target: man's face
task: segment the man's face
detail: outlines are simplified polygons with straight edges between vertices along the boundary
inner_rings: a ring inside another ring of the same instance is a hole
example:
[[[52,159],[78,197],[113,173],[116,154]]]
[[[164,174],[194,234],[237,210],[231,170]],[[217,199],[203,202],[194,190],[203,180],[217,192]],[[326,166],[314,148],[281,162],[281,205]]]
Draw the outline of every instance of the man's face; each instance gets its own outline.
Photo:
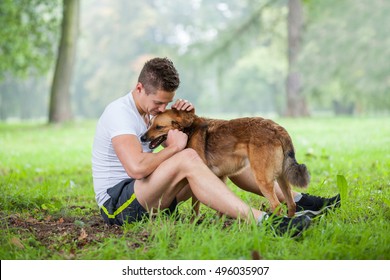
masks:
[[[149,114],[154,116],[165,111],[168,104],[173,100],[175,93],[176,92],[169,92],[162,90],[156,90],[153,92],[145,92],[145,88],[143,86],[142,88],[143,92],[142,97],[142,102],[144,109],[145,113]]]

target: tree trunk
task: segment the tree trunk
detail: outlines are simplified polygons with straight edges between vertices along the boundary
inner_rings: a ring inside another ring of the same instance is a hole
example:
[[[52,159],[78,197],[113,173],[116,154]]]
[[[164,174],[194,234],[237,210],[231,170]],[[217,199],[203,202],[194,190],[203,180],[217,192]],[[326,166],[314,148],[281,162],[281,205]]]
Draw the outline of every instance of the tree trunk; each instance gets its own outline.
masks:
[[[50,100],[49,123],[58,123],[70,120],[72,119],[71,99],[70,88],[76,52],[76,46],[79,28],[79,19],[80,5],[79,0],[63,0],[63,13],[61,37],[55,71],[52,84]]]
[[[288,42],[288,76],[286,80],[287,107],[286,112],[286,116],[292,117],[305,116],[309,115],[305,98],[301,93],[301,76],[297,68],[297,61],[301,46],[301,40],[303,24],[303,13],[301,0],[289,0],[288,3]]]

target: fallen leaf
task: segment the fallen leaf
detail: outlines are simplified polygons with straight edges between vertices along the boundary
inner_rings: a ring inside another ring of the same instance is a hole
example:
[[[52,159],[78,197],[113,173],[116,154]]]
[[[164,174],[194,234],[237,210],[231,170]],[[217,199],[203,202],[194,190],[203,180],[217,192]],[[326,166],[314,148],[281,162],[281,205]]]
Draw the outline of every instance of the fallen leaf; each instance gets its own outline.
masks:
[[[33,224],[36,224],[38,222],[35,218],[31,217],[28,217],[26,220],[26,222]]]
[[[21,239],[19,239],[16,237],[12,237],[10,241],[11,243],[12,244],[21,249],[24,249],[25,247],[20,240]]]
[[[56,222],[59,224],[60,224],[64,223],[64,219],[62,217]]]
[[[255,260],[262,260],[263,258],[257,250],[253,250],[251,254],[252,255],[252,259]]]
[[[78,240],[82,240],[88,237],[88,235],[84,228],[82,228],[80,233],[80,237],[79,235]]]

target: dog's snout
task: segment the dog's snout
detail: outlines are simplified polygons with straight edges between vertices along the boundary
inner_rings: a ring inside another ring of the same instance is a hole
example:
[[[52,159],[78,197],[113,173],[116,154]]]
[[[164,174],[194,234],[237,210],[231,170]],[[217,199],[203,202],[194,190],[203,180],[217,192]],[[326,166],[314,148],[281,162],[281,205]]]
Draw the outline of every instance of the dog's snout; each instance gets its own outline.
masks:
[[[142,135],[140,139],[142,142],[147,142],[147,137],[146,133]]]

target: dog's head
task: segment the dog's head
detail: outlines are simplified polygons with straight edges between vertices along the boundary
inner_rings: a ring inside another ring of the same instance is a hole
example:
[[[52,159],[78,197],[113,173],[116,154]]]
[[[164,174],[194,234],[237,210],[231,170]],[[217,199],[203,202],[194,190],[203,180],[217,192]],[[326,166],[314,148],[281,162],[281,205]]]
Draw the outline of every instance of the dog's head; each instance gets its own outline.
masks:
[[[149,147],[150,149],[154,149],[166,140],[169,130],[177,129],[181,131],[191,126],[195,118],[195,110],[187,111],[173,109],[169,109],[155,116],[151,121],[151,125],[144,135],[142,135],[141,140],[143,142],[150,142]]]

